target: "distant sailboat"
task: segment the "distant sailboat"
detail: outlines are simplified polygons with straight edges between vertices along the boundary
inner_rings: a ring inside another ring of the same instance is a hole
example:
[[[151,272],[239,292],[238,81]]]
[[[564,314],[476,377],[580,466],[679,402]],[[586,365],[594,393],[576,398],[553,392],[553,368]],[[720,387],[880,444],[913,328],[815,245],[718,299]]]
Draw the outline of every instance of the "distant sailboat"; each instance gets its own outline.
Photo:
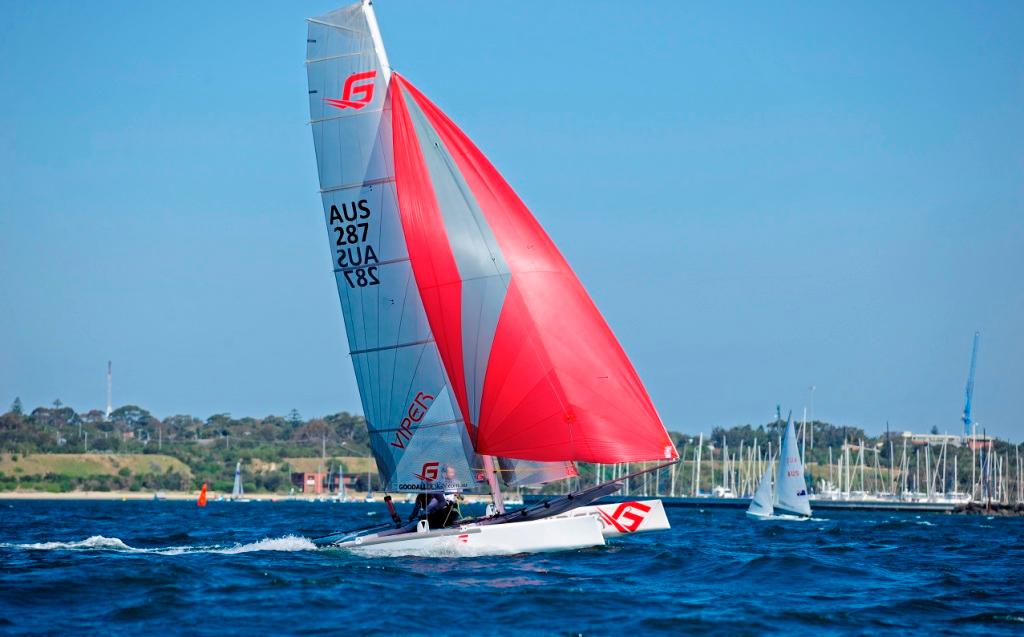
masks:
[[[368,470],[367,475],[367,494],[364,499],[364,502],[369,503],[377,502],[372,489],[371,473]]]
[[[761,478],[754,496],[747,511],[747,516],[756,519],[789,519],[810,517],[811,511],[804,476],[803,464],[798,453],[795,432],[791,418],[787,418],[787,423],[780,454],[779,464],[775,472],[775,483],[773,491],[771,481],[774,463],[770,462]]]
[[[236,462],[236,468],[233,487],[232,489],[231,500],[237,502],[250,502],[250,499],[244,497],[244,491],[241,473],[241,461]]]
[[[336,501],[342,503],[347,502],[347,494],[344,481],[345,480],[343,468],[340,464],[338,470],[338,490],[336,496]]]

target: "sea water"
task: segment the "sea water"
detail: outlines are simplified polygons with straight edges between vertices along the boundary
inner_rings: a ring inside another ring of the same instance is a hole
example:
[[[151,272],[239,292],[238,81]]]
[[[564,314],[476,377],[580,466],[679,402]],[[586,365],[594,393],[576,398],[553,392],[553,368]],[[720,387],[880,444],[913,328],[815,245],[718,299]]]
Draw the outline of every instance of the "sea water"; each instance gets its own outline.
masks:
[[[170,501],[0,501],[0,634],[147,634],[151,635],[390,634],[448,635],[491,634],[847,634],[920,632],[931,634],[1024,634],[1024,519],[868,512],[820,512],[817,519],[797,522],[751,521],[739,510],[668,509],[672,530],[613,540],[608,546],[560,553],[478,558],[375,558],[313,547],[310,537],[385,521],[384,504],[309,503],[300,501],[196,504]]]

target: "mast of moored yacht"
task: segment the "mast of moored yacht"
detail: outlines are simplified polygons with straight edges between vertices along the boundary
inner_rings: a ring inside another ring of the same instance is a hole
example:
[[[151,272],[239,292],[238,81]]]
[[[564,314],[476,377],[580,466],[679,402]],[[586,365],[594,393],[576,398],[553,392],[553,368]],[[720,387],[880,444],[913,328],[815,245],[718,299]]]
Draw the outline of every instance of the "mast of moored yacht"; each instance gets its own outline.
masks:
[[[694,496],[700,496],[701,465],[703,442],[703,433],[700,433],[698,445],[696,451],[695,477],[693,491],[694,489]]]

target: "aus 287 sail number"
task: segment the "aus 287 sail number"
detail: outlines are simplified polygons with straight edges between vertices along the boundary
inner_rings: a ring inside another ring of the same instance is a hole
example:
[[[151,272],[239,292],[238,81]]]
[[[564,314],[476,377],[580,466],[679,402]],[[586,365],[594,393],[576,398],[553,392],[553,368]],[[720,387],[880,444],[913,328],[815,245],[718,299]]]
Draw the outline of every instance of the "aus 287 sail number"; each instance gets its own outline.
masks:
[[[337,264],[350,288],[363,287],[380,284],[377,264],[379,260],[372,245],[367,242],[371,212],[366,199],[359,200],[331,206],[329,217],[329,225],[334,241]]]

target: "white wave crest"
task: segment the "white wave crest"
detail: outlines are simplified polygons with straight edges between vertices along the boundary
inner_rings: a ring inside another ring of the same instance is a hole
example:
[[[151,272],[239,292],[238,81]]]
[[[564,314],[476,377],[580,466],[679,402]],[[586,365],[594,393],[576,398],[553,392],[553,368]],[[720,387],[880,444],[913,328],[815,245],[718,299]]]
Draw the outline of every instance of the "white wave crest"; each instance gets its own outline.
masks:
[[[6,548],[19,548],[27,550],[111,550],[131,551],[137,550],[127,545],[118,538],[109,538],[97,535],[84,540],[69,542],[50,542],[23,544],[8,543],[0,545]]]
[[[193,554],[217,554],[230,555],[261,551],[280,551],[287,552],[316,550],[316,546],[308,539],[300,536],[289,535],[278,538],[266,538],[255,542],[230,546],[217,545],[201,546],[178,546],[159,548],[138,548],[128,545],[120,539],[101,536],[92,536],[84,540],[65,542],[48,542],[23,544],[11,543],[2,543],[0,547],[27,550],[85,550],[112,551],[128,553],[145,553],[171,556]]]
[[[299,536],[289,535],[279,538],[269,538],[247,544],[226,548],[208,549],[203,552],[226,554],[237,554],[258,551],[282,551],[287,552],[316,550],[316,546],[309,539]]]

